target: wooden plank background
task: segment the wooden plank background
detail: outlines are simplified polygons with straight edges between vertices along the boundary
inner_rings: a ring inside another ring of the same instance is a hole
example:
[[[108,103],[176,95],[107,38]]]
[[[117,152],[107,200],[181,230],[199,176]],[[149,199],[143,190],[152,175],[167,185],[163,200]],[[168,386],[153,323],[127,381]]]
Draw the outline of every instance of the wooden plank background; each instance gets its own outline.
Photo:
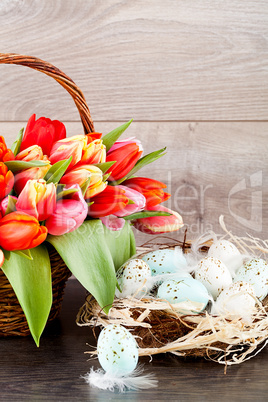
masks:
[[[174,196],[166,205],[181,212],[191,238],[207,230],[219,231],[218,216],[224,213],[227,226],[239,235],[248,232],[254,236],[268,238],[268,190],[267,134],[268,84],[267,54],[268,50],[268,3],[264,1],[227,0],[223,1],[131,0],[45,0],[1,0],[0,5],[0,52],[12,52],[37,56],[54,64],[71,77],[82,89],[88,102],[97,130],[105,133],[130,118],[135,119],[125,136],[136,136],[142,140],[146,153],[167,145],[168,154],[159,162],[144,169],[142,174],[164,181]],[[23,67],[0,65],[0,130],[10,144],[32,113],[61,120],[66,124],[69,136],[82,132],[77,111],[69,95],[49,77]],[[138,236],[139,243],[145,240],[144,236]],[[182,232],[173,236],[181,239]]]

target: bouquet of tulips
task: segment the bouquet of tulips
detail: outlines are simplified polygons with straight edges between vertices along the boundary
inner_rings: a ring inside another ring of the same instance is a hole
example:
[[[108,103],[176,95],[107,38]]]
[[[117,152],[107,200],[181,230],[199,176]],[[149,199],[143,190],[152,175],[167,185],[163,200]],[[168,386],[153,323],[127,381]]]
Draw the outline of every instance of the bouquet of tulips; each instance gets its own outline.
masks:
[[[156,180],[135,176],[140,168],[156,160],[164,154],[165,148],[143,156],[142,144],[136,138],[118,139],[132,121],[126,123],[104,136],[98,132],[66,138],[65,124],[42,117],[38,119],[33,115],[29,120],[24,133],[22,128],[11,149],[7,148],[4,138],[0,136],[0,265],[12,286],[23,309],[31,332],[37,344],[46,323],[52,302],[50,261],[46,246],[49,242],[57,251],[69,269],[89,292],[94,296],[102,308],[107,312],[113,301],[116,283],[115,271],[135,252],[135,243],[130,223],[143,232],[155,234],[177,230],[183,225],[180,215],[159,204],[171,197],[163,189],[167,186]]]

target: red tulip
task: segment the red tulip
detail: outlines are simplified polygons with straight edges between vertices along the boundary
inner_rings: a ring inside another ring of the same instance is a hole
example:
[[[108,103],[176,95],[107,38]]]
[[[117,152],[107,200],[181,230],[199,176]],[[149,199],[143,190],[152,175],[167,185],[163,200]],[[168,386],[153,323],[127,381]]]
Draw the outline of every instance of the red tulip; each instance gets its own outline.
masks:
[[[0,200],[1,200],[11,191],[14,184],[14,178],[13,174],[7,167],[3,162],[0,162]]]
[[[34,180],[43,179],[50,168],[51,166],[48,161],[48,164],[44,166],[40,167],[34,167],[26,169],[15,174],[15,177],[14,188],[17,194],[18,194],[22,191],[26,184],[28,180]],[[46,161],[46,156],[44,156],[43,161]]]
[[[40,221],[46,220],[49,216],[53,214],[56,206],[56,187],[54,183],[47,184],[42,178],[38,180],[28,180],[25,186],[18,197],[16,208],[18,211],[22,211],[34,217]]]
[[[34,145],[29,147],[17,154],[15,158],[16,160],[27,161],[40,160],[44,160],[44,158],[43,151],[41,147],[37,145]]]
[[[14,160],[14,156],[12,151],[11,150],[7,148],[4,138],[1,135],[0,138],[0,162],[5,162],[10,160]]]
[[[170,197],[170,194],[164,192],[162,188],[166,188],[165,184],[159,181],[147,178],[137,177],[124,181],[124,185],[130,188],[139,192],[145,196],[146,200],[146,205],[145,209],[148,209],[165,201]]]
[[[121,141],[115,143],[113,147],[107,152],[106,160],[107,162],[112,161],[117,161],[109,168],[110,169],[106,172],[111,174],[108,180],[111,181],[119,180],[125,177],[135,165],[138,160],[142,154],[143,151],[140,142],[136,140],[127,140]]]
[[[81,226],[87,216],[87,212],[88,208],[83,196],[80,188],[77,184],[72,186],[66,186],[64,190],[71,189],[76,189],[78,192],[72,193],[70,197],[61,199],[57,202],[55,211],[46,221],[46,226],[49,234],[56,235],[61,235],[72,231],[76,229]]]
[[[51,163],[54,164],[60,160],[67,159],[72,155],[72,160],[67,170],[70,171],[72,167],[79,165],[101,163],[105,161],[106,153],[106,149],[102,142],[102,140],[98,139],[91,141],[91,137],[81,135],[70,137],[56,142],[53,146],[49,158]]]
[[[25,213],[16,211],[9,214],[3,217],[0,221],[0,245],[3,249],[11,251],[18,250],[23,250],[33,248],[39,245],[46,239],[47,235],[47,228],[39,225],[39,223],[37,219]]]
[[[17,200],[17,197],[14,196],[8,196],[6,197],[1,201],[0,206],[0,210],[1,214],[0,217],[5,215],[7,210],[9,199],[9,197],[10,197],[14,200],[15,204]]]
[[[35,121],[37,115],[33,114],[28,121],[23,138],[20,149],[22,151],[29,147],[33,145],[39,145],[42,149],[44,154],[49,155],[53,144],[55,142],[66,137],[66,130],[64,124],[57,120],[53,121],[45,117],[41,117]]]
[[[68,159],[72,155],[72,160],[68,168],[69,171],[76,163],[81,162],[83,148],[85,148],[87,143],[87,138],[83,135],[74,136],[60,140],[54,143],[50,153],[49,159],[52,165],[61,160]]]
[[[102,192],[92,198],[93,204],[89,206],[88,211],[88,215],[92,217],[104,217],[113,214],[118,211],[126,207],[129,201],[125,194],[125,191],[121,189],[117,186],[107,186]]]
[[[139,219],[133,222],[135,228],[145,233],[150,234],[159,234],[176,231],[180,229],[183,225],[182,217],[178,213],[171,210],[163,206],[158,205],[150,208],[151,211],[159,211],[171,213],[173,215],[167,216],[158,216]]]
[[[97,139],[100,139],[102,135],[102,133],[96,132],[92,132],[86,135],[87,139],[87,144],[88,144],[93,141]]]
[[[110,215],[105,217],[100,217],[100,219],[105,226],[109,229],[113,231],[119,231],[124,227],[125,223],[125,219],[121,218],[118,218],[118,217],[114,215]]]
[[[83,165],[81,166],[75,167],[64,175],[63,176],[60,181],[60,183],[68,185],[78,184],[81,188],[85,183],[90,177],[90,182],[84,198],[88,199],[103,191],[107,187],[107,182],[103,182],[103,174],[101,170],[97,166],[91,165]]]
[[[121,217],[142,211],[145,207],[146,201],[145,197],[139,192],[135,190],[129,188],[125,186],[120,185],[116,187],[119,188],[125,191],[125,196],[133,202],[133,203],[126,205],[126,207],[114,213],[117,217]]]

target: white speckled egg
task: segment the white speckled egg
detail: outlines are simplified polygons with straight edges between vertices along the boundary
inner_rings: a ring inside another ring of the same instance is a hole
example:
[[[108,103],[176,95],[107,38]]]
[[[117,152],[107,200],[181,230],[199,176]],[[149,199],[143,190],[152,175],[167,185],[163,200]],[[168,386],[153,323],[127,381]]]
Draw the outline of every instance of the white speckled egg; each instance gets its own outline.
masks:
[[[129,296],[135,295],[138,297],[144,294],[147,289],[143,288],[144,281],[151,277],[151,271],[149,265],[141,259],[136,258],[128,261],[120,267],[116,274],[121,293],[117,288],[115,294],[116,296],[122,298]],[[140,288],[140,291],[136,294],[136,293]]]
[[[255,302],[254,298],[255,296],[255,292],[253,286],[246,282],[240,281],[231,284],[231,285],[223,290],[218,297],[215,304],[213,308],[213,313],[222,314],[226,314],[230,313],[231,315],[240,316],[246,315],[250,313],[255,306]]]
[[[230,271],[233,277],[235,272],[235,271],[240,268],[243,264],[243,259],[241,254],[238,249],[234,244],[227,240],[222,239],[216,242],[211,246],[208,252],[208,256],[211,256],[216,258],[222,261],[227,267]]]
[[[245,263],[237,272],[235,277],[235,281],[244,281],[250,283],[254,288],[257,297],[262,300],[267,296],[268,292],[268,266],[267,262],[262,259],[252,259]]]
[[[216,299],[223,289],[229,286],[232,282],[232,277],[228,269],[222,261],[214,257],[206,257],[199,262],[195,271],[195,279],[199,280],[207,289],[210,294]]]
[[[183,277],[176,280],[169,280],[165,281],[159,286],[157,294],[158,298],[167,300],[169,303],[174,304],[186,301],[190,301],[204,304],[200,310],[194,312],[199,312],[203,310],[206,306],[210,298],[207,290],[203,284],[192,278]]]
[[[122,326],[115,324],[110,324],[102,330],[98,338],[97,346],[98,358],[100,364],[105,371],[120,376],[129,374],[136,368],[138,360],[138,347],[134,338],[130,332]]]
[[[151,270],[153,276],[157,275],[177,273],[187,276],[189,275],[185,270],[187,263],[182,251],[178,246],[173,249],[161,249],[150,252],[143,256],[142,259],[150,266]]]

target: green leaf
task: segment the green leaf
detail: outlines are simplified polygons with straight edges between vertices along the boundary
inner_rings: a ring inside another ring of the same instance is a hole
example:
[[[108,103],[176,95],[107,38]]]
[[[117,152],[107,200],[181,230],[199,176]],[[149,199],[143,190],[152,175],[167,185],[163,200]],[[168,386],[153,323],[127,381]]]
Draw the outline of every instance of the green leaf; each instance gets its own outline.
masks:
[[[132,229],[127,221],[124,226],[121,230],[117,231],[113,231],[104,226],[104,231],[106,243],[108,246],[114,262],[115,269],[116,271],[132,256],[136,253],[135,238]]]
[[[89,177],[84,183],[81,187],[81,189],[83,197],[84,197],[87,190],[90,184],[90,182],[91,178]]]
[[[8,168],[10,170],[14,173],[15,173],[18,171],[26,169],[33,167],[38,167],[47,166],[49,163],[49,161],[28,161],[30,162],[23,161],[19,161],[13,160],[15,161],[10,161],[4,162],[5,164]]]
[[[32,257],[30,249],[26,250],[14,250],[13,253],[15,253],[21,256],[30,260],[33,260],[33,257]]]
[[[109,178],[110,174],[109,172],[108,174],[104,175],[103,178],[103,182],[104,182]]]
[[[109,162],[105,162],[96,164],[93,166],[97,166],[101,171],[102,169],[103,174],[106,173],[106,172],[110,167],[116,163],[116,161],[111,161]]]
[[[77,192],[78,192],[78,189],[66,189],[68,190],[63,190],[58,193],[57,195],[57,199],[58,199],[68,196]]]
[[[2,267],[2,269],[14,290],[24,312],[32,335],[35,341],[37,346],[39,346],[39,340],[47,321],[52,303],[52,295],[51,272],[49,256],[45,246],[41,245],[31,250],[33,260],[26,259],[15,253],[11,253],[10,261],[5,261]]]
[[[145,166],[157,160],[161,157],[165,155],[167,153],[162,153],[167,149],[165,148],[158,150],[146,155],[138,160],[134,167],[127,175],[127,176],[122,179],[115,182],[115,184],[119,184],[126,180],[136,173],[139,170]]]
[[[145,218],[149,217],[160,216],[168,216],[173,215],[167,212],[155,211],[140,211],[142,212],[138,212],[125,216],[121,217],[126,220],[133,220]]]
[[[4,254],[5,260],[9,260],[11,255],[11,252],[3,249],[4,250],[2,250]]]
[[[103,142],[103,143],[106,147],[106,151],[108,151],[116,141],[121,135],[129,126],[133,120],[132,118],[131,120],[117,128],[113,130],[102,138]]]
[[[102,222],[98,219],[85,221],[78,229],[64,235],[58,236],[48,236],[46,240],[53,245],[71,271],[80,282],[96,299],[101,307],[107,314],[112,304],[115,290],[115,271],[112,257],[105,240]]]
[[[12,197],[9,194],[8,196],[8,203],[7,208],[5,214],[6,215],[10,213],[15,211],[16,210],[16,206],[17,200]]]
[[[72,156],[66,160],[62,160],[57,162],[49,169],[44,178],[47,182],[48,183],[49,183],[53,182],[54,184],[58,183],[66,171],[70,164],[72,160]]]
[[[11,149],[15,157],[20,151],[20,148],[23,136],[24,128],[22,128],[19,132],[19,133],[16,139],[13,144],[12,143]]]

